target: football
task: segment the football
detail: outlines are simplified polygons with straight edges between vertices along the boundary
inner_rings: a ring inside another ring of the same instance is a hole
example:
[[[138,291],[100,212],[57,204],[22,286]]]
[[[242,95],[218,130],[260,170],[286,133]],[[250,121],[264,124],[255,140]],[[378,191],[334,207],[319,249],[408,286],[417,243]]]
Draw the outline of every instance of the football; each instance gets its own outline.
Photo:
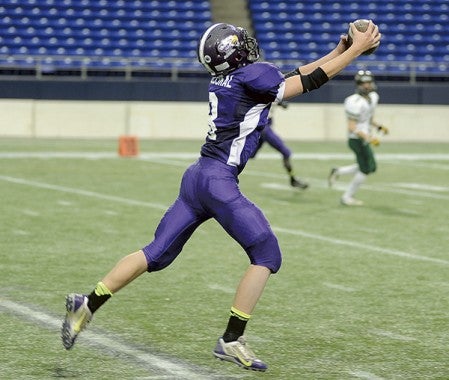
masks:
[[[370,20],[364,19],[358,19],[353,22],[355,26],[358,31],[365,32],[367,29]],[[380,43],[380,41],[377,45],[369,49],[362,53],[364,55],[369,55],[375,52],[378,47],[379,47]],[[351,29],[349,26],[348,35],[348,42],[349,46],[351,46],[353,42],[353,34]]]

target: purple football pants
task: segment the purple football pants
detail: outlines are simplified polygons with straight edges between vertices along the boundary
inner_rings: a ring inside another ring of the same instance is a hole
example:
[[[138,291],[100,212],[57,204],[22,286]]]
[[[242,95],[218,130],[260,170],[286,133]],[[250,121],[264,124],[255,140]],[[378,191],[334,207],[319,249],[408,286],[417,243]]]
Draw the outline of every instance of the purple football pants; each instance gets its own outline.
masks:
[[[210,218],[216,219],[226,232],[240,244],[247,254],[252,264],[268,267],[274,273],[279,270],[282,259],[278,242],[266,218],[260,209],[241,193],[238,185],[237,168],[228,165],[211,158],[202,157],[185,171],[182,180],[178,197],[166,212],[156,229],[154,240],[148,245],[142,249],[147,259],[149,272],[161,270],[171,264],[179,254],[183,247],[197,227]]]

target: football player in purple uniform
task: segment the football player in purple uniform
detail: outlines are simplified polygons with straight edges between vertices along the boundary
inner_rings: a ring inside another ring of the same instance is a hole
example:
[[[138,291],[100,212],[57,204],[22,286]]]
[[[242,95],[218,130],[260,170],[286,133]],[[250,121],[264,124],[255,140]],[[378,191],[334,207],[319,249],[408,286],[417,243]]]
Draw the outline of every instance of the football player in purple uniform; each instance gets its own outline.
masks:
[[[209,87],[209,131],[200,153],[200,158],[189,167],[183,175],[178,196],[162,218],[155,232],[154,238],[147,246],[122,258],[88,295],[72,293],[66,297],[66,313],[61,332],[63,345],[67,349],[72,348],[78,335],[91,320],[93,315],[111,296],[145,272],[161,271],[175,260],[195,230],[205,221],[214,218],[232,238],[236,240],[248,256],[249,264],[237,288],[231,308],[227,326],[215,346],[213,354],[220,359],[232,362],[246,369],[265,371],[268,365],[260,360],[250,348],[243,337],[246,326],[271,274],[276,273],[281,265],[281,253],[277,239],[262,211],[242,194],[238,185],[238,177],[258,145],[260,134],[266,124],[271,104],[276,101],[281,101],[318,88],[342,70],[363,52],[377,43],[381,39],[378,27],[371,22],[366,32],[358,32],[351,23],[354,34],[353,44],[348,48],[347,36],[341,36],[338,44],[331,52],[316,61],[298,68],[285,77],[275,65],[259,61],[259,49],[256,40],[248,35],[245,29],[222,23],[212,25],[203,34],[198,45],[198,59],[212,75]],[[191,314],[200,313],[208,304],[198,304]]]

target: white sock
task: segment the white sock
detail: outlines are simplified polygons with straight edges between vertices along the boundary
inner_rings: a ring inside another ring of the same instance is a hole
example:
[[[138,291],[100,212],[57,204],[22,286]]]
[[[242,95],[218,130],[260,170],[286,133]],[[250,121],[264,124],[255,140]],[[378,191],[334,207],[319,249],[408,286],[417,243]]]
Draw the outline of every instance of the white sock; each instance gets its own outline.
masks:
[[[357,164],[353,164],[351,165],[339,167],[337,169],[337,174],[340,175],[348,175],[357,173],[357,172],[359,169]]]
[[[346,199],[352,198],[358,189],[365,180],[367,176],[367,175],[359,171],[357,171],[349,185],[349,186],[346,191],[343,195],[343,198]]]

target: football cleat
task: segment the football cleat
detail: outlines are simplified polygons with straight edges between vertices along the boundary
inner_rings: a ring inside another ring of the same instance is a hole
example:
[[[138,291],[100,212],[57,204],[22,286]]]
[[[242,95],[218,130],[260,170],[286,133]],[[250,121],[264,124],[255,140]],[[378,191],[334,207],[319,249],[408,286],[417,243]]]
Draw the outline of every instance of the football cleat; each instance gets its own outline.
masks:
[[[221,360],[232,362],[245,369],[250,369],[256,371],[266,371],[268,367],[264,362],[257,358],[255,354],[249,347],[246,342],[245,338],[242,336],[237,339],[239,340],[226,343],[222,338],[219,338],[216,346],[212,354],[217,358]]]
[[[310,185],[306,182],[293,176],[292,176],[290,180],[290,183],[292,187],[296,187],[302,189],[307,189],[309,186]]]
[[[335,183],[339,176],[338,175],[338,169],[336,168],[332,168],[328,177],[328,183],[329,187],[332,187]]]
[[[363,201],[359,200],[356,199],[351,197],[347,198],[343,197],[342,199],[341,197],[341,204],[347,206],[361,206],[364,204]]]
[[[86,295],[76,294],[69,294],[66,298],[66,308],[67,312],[62,326],[61,335],[63,346],[68,350],[72,348],[78,335],[87,325],[92,319],[93,314],[87,306],[88,298]]]

